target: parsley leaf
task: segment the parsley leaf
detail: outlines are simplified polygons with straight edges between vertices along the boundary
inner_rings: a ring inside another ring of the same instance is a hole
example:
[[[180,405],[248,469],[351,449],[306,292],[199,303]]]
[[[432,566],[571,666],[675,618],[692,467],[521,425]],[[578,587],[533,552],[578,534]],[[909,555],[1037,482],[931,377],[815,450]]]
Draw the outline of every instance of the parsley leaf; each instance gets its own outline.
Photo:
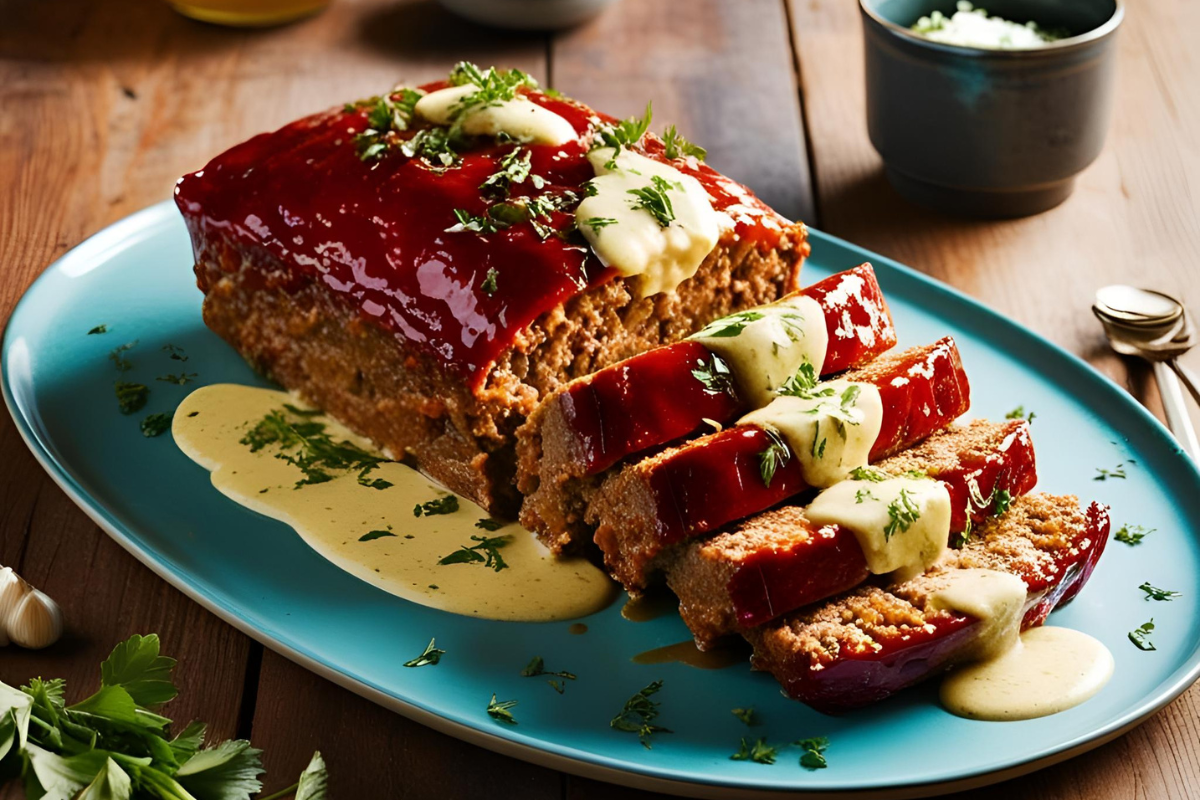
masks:
[[[1156,627],[1152,619],[1133,630],[1128,633],[1128,637],[1133,644],[1141,650],[1146,651],[1153,651],[1157,649],[1149,639],[1149,637]]]
[[[186,385],[194,381],[198,375],[197,373],[180,373],[178,374],[168,374],[156,377],[156,380],[182,386]]]
[[[675,159],[686,155],[694,157],[703,162],[707,154],[705,149],[692,143],[677,132],[675,125],[670,125],[664,130],[663,139],[665,147],[665,154],[668,159]]]
[[[150,391],[144,384],[119,381],[114,384],[115,392],[120,412],[127,415],[137,412],[145,406]]]
[[[1139,545],[1147,534],[1155,532],[1156,529],[1147,529],[1140,525],[1123,525],[1114,535],[1114,539],[1119,542],[1132,546]]]
[[[870,467],[856,467],[850,472],[850,476],[853,480],[875,482],[882,482],[888,479],[887,475],[881,471]]]
[[[751,727],[757,723],[755,712],[752,706],[745,708],[735,708],[730,711],[736,717],[744,724]]]
[[[804,751],[800,758],[800,765],[811,770],[828,767],[824,753],[830,744],[828,738],[822,736],[799,740],[793,743]]]
[[[616,730],[638,734],[639,740],[646,750],[651,749],[650,738],[654,733],[672,733],[669,729],[653,724],[659,713],[661,703],[650,698],[663,688],[663,680],[658,680],[649,684],[627,700],[622,709],[610,722],[610,727]]]
[[[98,335],[108,333],[107,324],[102,324],[94,327],[87,332],[87,335]]]
[[[1094,478],[1095,481],[1104,481],[1110,478],[1119,479],[1123,479],[1128,478],[1124,469],[1124,463],[1120,463],[1112,470],[1101,468],[1096,468],[1097,474]]]
[[[500,159],[498,171],[487,178],[479,187],[485,196],[504,198],[508,197],[514,184],[522,184],[528,179],[535,189],[544,188],[545,180],[537,175],[531,175],[531,150],[518,147]]]
[[[101,665],[101,686],[106,687],[119,687],[125,690],[136,704],[147,707],[153,707],[167,702],[179,694],[171,679],[171,674],[177,660],[160,655],[160,639],[155,633],[144,636],[134,635],[116,646],[108,658]]]
[[[777,469],[787,464],[792,455],[791,450],[778,432],[772,428],[760,428],[768,437],[769,441],[767,447],[758,454],[760,469],[760,474],[765,486],[769,488]]]
[[[913,500],[911,492],[905,488],[901,488],[898,493],[897,499],[891,502],[887,508],[889,521],[884,530],[885,541],[890,540],[891,536],[899,532],[906,532],[920,518],[920,509]]]
[[[442,515],[450,514],[458,511],[459,507],[458,497],[451,494],[414,506],[413,513],[415,517]]]
[[[760,737],[752,744],[748,744],[747,739],[742,737],[739,751],[729,757],[735,761],[749,760],[757,763],[770,765],[775,763],[778,752],[778,748],[767,745],[765,737]]]
[[[661,227],[668,227],[675,219],[675,214],[668,192],[673,189],[682,191],[682,186],[677,183],[672,183],[655,174],[651,179],[651,185],[626,191],[637,199],[630,206],[636,210],[645,210],[655,218]]]
[[[1138,587],[1146,594],[1145,600],[1168,601],[1173,600],[1183,595],[1180,592],[1169,590],[1160,589],[1153,586],[1148,582],[1145,582]]]
[[[456,551],[438,561],[438,565],[448,565],[470,563],[482,563],[485,567],[489,567],[498,572],[508,567],[499,550],[510,543],[512,537],[508,536],[495,537],[471,536],[471,540],[479,543],[470,547],[463,545]]]
[[[396,537],[395,533],[389,530],[380,530],[372,530],[359,537],[358,542],[365,542],[387,537]]]
[[[149,415],[143,419],[140,426],[143,436],[150,438],[157,437],[171,428],[172,420],[171,415],[164,413],[158,413]]]
[[[1024,419],[1030,423],[1035,419],[1036,414],[1030,411],[1027,415],[1023,405],[1020,405],[1005,414],[1005,419]]]
[[[188,361],[188,357],[185,353],[184,349],[174,344],[169,343],[164,345],[161,349],[169,354],[169,357],[173,360],[184,362]]]
[[[334,472],[358,472],[357,480],[360,485],[379,490],[391,487],[391,483],[382,479],[369,480],[368,475],[388,460],[371,454],[348,441],[335,441],[326,430],[326,424],[311,418],[321,412],[301,409],[286,403],[284,408],[270,412],[251,429],[239,442],[255,453],[269,446],[279,447],[275,457],[299,469],[304,477],[295,483],[294,488],[327,482],[334,479]]]
[[[313,755],[309,763],[301,774],[296,785],[294,800],[326,800],[328,779],[326,765],[319,751],[313,753]]]
[[[493,296],[498,289],[497,283],[498,273],[495,268],[489,267],[484,280],[481,285],[481,289],[486,295]]]
[[[618,224],[617,220],[612,218],[592,217],[580,223],[592,229],[593,233],[597,232],[601,229],[608,226]]]
[[[415,668],[428,665],[437,665],[440,661],[441,656],[445,655],[445,651],[436,647],[434,638],[433,637],[420,655],[404,663],[403,666],[409,668]]]
[[[563,694],[565,690],[565,681],[578,679],[575,674],[565,671],[547,671],[544,667],[544,659],[540,656],[534,656],[529,663],[520,673],[522,677],[554,676],[562,680],[548,680],[549,685],[559,694]]]
[[[518,723],[512,714],[510,710],[518,704],[518,700],[497,701],[495,693],[493,694],[487,708],[487,712],[489,716],[498,721],[506,724],[517,725]]]
[[[592,148],[609,147],[614,148],[615,152],[609,162],[609,168],[615,165],[615,159],[623,147],[630,147],[638,143],[649,129],[652,119],[652,106],[648,103],[644,114],[641,118],[631,117],[615,124],[603,125],[597,128]]]
[[[688,338],[692,339],[709,338],[732,338],[740,335],[747,325],[764,317],[763,313],[751,310],[747,310],[729,315],[713,321]]]
[[[474,526],[481,529],[491,532],[499,530],[505,526],[505,523],[491,518],[485,518],[477,521]]]
[[[815,366],[806,360],[791,377],[787,378],[776,390],[776,394],[783,396],[809,397],[818,384],[818,376]]]
[[[731,371],[727,363],[716,354],[712,354],[710,360],[706,363],[702,360],[697,360],[696,366],[691,372],[692,376],[702,383],[705,388],[706,393],[714,395],[727,394],[736,398],[736,389]]]
[[[114,365],[119,372],[126,372],[133,368],[130,360],[125,357],[125,353],[131,350],[138,344],[138,339],[121,345],[110,351],[108,358]]]

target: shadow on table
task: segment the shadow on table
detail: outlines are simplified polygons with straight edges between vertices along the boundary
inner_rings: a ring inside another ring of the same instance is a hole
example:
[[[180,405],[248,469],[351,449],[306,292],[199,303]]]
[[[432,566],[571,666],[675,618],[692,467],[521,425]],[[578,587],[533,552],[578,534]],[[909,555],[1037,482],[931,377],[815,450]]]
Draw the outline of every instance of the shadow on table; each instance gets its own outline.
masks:
[[[386,55],[402,56],[408,61],[425,58],[442,62],[446,57],[446,42],[455,42],[455,50],[463,52],[491,51],[497,64],[503,64],[510,53],[513,57],[526,54],[531,45],[541,44],[548,46],[547,34],[496,29],[476,24],[454,15],[432,0],[419,0],[415,2],[382,3],[362,14],[356,27],[360,43]]]

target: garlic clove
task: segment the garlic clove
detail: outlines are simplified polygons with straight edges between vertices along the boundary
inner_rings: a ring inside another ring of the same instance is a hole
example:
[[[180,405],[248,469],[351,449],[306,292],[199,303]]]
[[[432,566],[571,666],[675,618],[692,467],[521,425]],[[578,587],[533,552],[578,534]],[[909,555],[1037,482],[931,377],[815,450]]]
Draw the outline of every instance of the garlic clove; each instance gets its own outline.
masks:
[[[63,620],[60,608],[51,598],[42,592],[31,588],[12,611],[7,622],[8,633],[13,643],[28,649],[40,649],[51,645],[59,639],[63,630]]]
[[[10,642],[7,633],[7,622],[15,608],[31,589],[28,583],[19,576],[9,567],[4,567],[0,572],[0,646],[5,646]]]

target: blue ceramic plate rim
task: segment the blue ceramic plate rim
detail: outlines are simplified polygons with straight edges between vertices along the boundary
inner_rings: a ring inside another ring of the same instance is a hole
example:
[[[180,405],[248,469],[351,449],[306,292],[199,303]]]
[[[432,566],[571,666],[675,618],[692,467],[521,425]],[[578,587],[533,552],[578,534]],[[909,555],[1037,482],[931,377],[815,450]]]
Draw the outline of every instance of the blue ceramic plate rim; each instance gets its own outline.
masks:
[[[1195,643],[1179,666],[1136,704],[1089,733],[1028,754],[1023,758],[956,770],[943,770],[932,781],[796,786],[782,790],[749,785],[734,778],[713,777],[701,782],[676,769],[639,765],[505,730],[503,735],[485,729],[478,719],[432,711],[418,699],[402,697],[374,683],[343,672],[318,654],[258,626],[241,609],[193,582],[179,565],[127,528],[98,500],[81,487],[68,464],[58,460],[39,433],[37,411],[18,402],[13,389],[10,354],[14,324],[54,274],[82,263],[100,264],[109,256],[154,235],[164,226],[181,225],[172,201],[164,201],[124,218],[93,235],[50,265],[19,300],[6,324],[3,342],[4,363],[0,366],[0,389],[20,434],[46,472],[87,515],[135,557],[175,587],[237,629],[323,677],[425,725],[497,752],[572,773],[641,788],[699,797],[779,796],[783,791],[813,796],[844,797],[869,790],[873,797],[912,797],[980,786],[1024,774],[1104,744],[1131,729],[1176,698],[1200,677],[1200,642]],[[1127,433],[1140,424],[1141,431],[1181,454],[1167,428],[1114,382],[1078,357],[965,294],[911,268],[833,236],[809,228],[814,248],[841,248],[874,265],[885,288],[894,276],[916,283],[930,298],[950,301],[942,316],[967,312],[981,317],[974,325],[989,330],[988,340],[1015,345],[1028,344],[1043,351],[1039,357],[1071,371],[1070,380],[1089,385],[1098,393],[1086,402],[1093,410],[1113,404],[1133,417],[1125,421]],[[1200,492],[1200,467],[1184,458],[1185,469],[1169,482],[1176,491],[1184,481]]]

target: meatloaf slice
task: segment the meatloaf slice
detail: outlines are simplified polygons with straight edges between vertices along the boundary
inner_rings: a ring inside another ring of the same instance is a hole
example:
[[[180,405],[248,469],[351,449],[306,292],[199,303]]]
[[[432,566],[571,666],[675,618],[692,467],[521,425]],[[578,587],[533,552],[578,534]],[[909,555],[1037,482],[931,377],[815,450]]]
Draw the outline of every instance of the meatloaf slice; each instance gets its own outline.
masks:
[[[764,478],[761,455],[772,446],[772,435],[756,425],[739,425],[655,454],[608,476],[588,507],[586,520],[595,527],[595,538],[611,574],[631,592],[640,592],[667,561],[670,549],[682,542],[713,533],[729,523],[756,514],[809,489],[795,457],[776,467],[769,481]],[[948,337],[933,344],[878,358],[863,368],[846,373],[845,380],[876,385],[882,401],[882,426],[869,455],[873,463],[908,448],[950,423],[969,408],[969,387],[955,343]]]
[[[759,514],[710,539],[688,544],[667,570],[668,585],[680,599],[679,611],[701,650],[710,649],[721,637],[765,623],[776,617],[856,587],[871,576],[854,533],[836,525],[819,526],[806,519],[804,507],[787,505]],[[1020,419],[1001,423],[978,421],[940,431],[919,445],[876,464],[877,471],[896,477],[915,469],[941,481],[951,497],[951,541],[1009,507],[1012,498],[1029,492],[1036,482],[1036,470],[1028,423]]]
[[[603,479],[603,472],[625,458],[694,434],[711,423],[725,424],[749,410],[738,396],[731,379],[715,385],[712,376],[725,363],[698,341],[685,341],[657,348],[571,382],[550,394],[518,431],[518,488],[524,495],[520,521],[556,553],[591,541],[591,531],[583,520],[588,503]],[[821,375],[828,376],[864,364],[895,346],[896,333],[872,267],[867,263],[829,277],[798,292],[821,305],[829,338]]]
[[[1029,495],[1015,500],[1009,512],[984,524],[970,543],[924,575],[896,587],[866,586],[745,633],[754,648],[753,666],[771,673],[791,696],[821,711],[832,713],[878,702],[905,688],[937,674],[962,661],[969,654],[981,627],[974,617],[935,607],[930,601],[933,593],[944,586],[951,570],[977,568],[1004,571],[1020,577],[1028,587],[1023,627],[1039,626],[1054,607],[1070,601],[1088,579],[1106,544],[1109,528],[1108,509],[1093,503],[1085,512],[1071,496]]]
[[[232,148],[179,182],[175,196],[192,238],[198,287],[205,293],[204,320],[258,370],[329,413],[397,458],[408,458],[436,480],[498,514],[515,516],[520,498],[515,488],[515,432],[541,397],[569,381],[661,344],[678,341],[717,317],[772,301],[798,288],[798,273],[809,248],[804,227],[781,218],[746,190],[689,155],[671,154],[660,138],[648,133],[625,147],[698,181],[722,223],[719,241],[694,274],[672,290],[642,298],[638,275],[627,279],[603,264],[575,228],[574,211],[595,173],[587,152],[612,119],[572,100],[543,93],[517,72],[516,96],[565,119],[577,137],[559,145],[461,134],[412,117],[414,90],[406,89],[303,119]],[[420,93],[444,90],[449,82],[421,86]]]

